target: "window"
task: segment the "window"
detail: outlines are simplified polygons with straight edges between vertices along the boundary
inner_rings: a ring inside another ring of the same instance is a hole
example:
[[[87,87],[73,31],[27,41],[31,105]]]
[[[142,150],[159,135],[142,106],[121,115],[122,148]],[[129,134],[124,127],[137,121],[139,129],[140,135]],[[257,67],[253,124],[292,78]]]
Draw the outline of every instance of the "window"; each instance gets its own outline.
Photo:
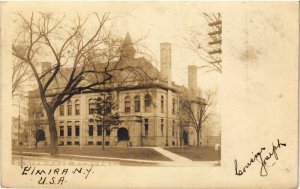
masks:
[[[161,113],[165,112],[164,111],[164,96],[161,96]]]
[[[64,105],[60,105],[60,115],[63,116],[64,114]]]
[[[103,102],[102,98],[98,97],[96,101],[95,102],[94,114],[95,113],[102,115],[104,114],[103,110],[104,112],[104,100]]]
[[[96,110],[96,103],[95,99],[90,99],[89,102],[89,114],[93,114]]]
[[[109,95],[109,97],[107,97],[106,102],[106,113],[109,114],[112,112],[112,99]]]
[[[152,97],[148,94],[146,95],[145,96],[144,100],[145,108],[145,112],[150,112],[151,110]]]
[[[65,144],[64,143],[63,141],[60,141],[60,144],[61,146]]]
[[[72,123],[73,122],[69,121],[67,123],[67,136],[72,136]]]
[[[135,96],[134,101],[135,108],[135,112],[140,112],[140,97],[139,96]]]
[[[164,121],[165,120],[161,119],[161,136],[163,136],[164,126]]]
[[[145,136],[148,136],[148,119],[145,119],[144,126]]]
[[[97,141],[97,145],[102,145],[102,141]]]
[[[127,96],[125,98],[125,113],[130,113],[130,98],[131,97]]]
[[[93,141],[88,141],[88,145],[93,145]]]
[[[68,115],[72,115],[72,102],[69,100],[67,103],[67,113]]]
[[[67,145],[72,145],[72,142],[71,141],[67,141]]]
[[[75,115],[80,115],[80,104],[79,100],[76,100],[75,103]]]
[[[58,135],[63,136],[64,136],[64,122],[62,121],[59,122],[60,130],[60,134]]]
[[[110,136],[110,130],[106,130],[106,136]]]
[[[68,136],[72,136],[72,127],[70,126],[67,127],[67,132]]]
[[[79,136],[80,134],[80,122],[79,121],[75,121],[75,136]]]
[[[93,136],[93,125],[89,125],[88,128],[88,132],[89,136]]]
[[[42,106],[40,112],[41,113],[41,117],[44,117],[45,116],[44,112],[44,108]]]
[[[80,142],[79,141],[75,141],[75,145],[80,145]]]
[[[60,126],[60,136],[64,136],[64,126]]]
[[[175,142],[173,141],[172,140],[172,145],[175,146]]]
[[[75,136],[79,136],[80,134],[80,126],[78,125],[76,125],[77,121],[75,124]]]
[[[100,136],[102,135],[102,126],[101,125],[97,125],[97,135]]]
[[[175,120],[173,120],[172,130],[172,134],[173,138],[175,134],[174,126],[175,128]]]
[[[110,142],[109,141],[105,141],[105,146],[109,146]]]
[[[172,103],[172,114],[175,114],[175,110],[176,106],[175,98],[173,98]]]

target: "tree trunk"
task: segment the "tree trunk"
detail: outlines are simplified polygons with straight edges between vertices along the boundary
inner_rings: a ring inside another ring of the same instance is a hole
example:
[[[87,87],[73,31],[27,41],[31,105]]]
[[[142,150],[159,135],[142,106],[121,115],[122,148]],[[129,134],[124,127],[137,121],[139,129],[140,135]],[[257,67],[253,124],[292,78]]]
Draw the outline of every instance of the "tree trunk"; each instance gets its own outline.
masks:
[[[54,116],[54,112],[48,111],[47,110],[48,122],[49,126],[50,140],[50,152],[51,156],[56,156],[58,153],[58,141],[56,125]]]
[[[183,131],[181,131],[180,136],[180,141],[182,150],[183,152],[184,146],[184,142]]]
[[[200,129],[196,131],[197,133],[197,145],[199,148],[200,144]]]
[[[35,147],[37,150],[37,137],[35,133]]]

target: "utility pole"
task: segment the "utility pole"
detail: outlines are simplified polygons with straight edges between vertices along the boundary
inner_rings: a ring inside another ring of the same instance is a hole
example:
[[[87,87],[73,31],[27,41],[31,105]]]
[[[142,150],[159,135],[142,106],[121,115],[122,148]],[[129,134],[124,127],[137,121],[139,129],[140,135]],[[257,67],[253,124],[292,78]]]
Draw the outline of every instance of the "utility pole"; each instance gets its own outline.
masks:
[[[82,91],[80,93],[80,134],[79,132],[80,136],[79,135],[80,139],[80,149],[82,149],[83,143],[83,112],[85,112],[83,106],[83,104]]]
[[[20,99],[19,102],[18,107],[19,109],[18,112],[19,110],[18,114],[19,112],[18,119],[18,133],[17,131],[18,135],[18,142],[17,146],[19,146],[20,142]]]
[[[206,50],[207,54],[209,55],[211,60],[209,62],[210,65],[217,71],[221,73],[222,71],[222,58],[221,60],[222,49],[221,44],[222,46],[222,21],[221,14],[219,13],[214,14],[216,13],[211,14],[203,13],[204,17],[206,20],[209,27],[208,35],[210,39],[210,41],[208,41],[208,45],[209,49]]]
[[[37,142],[38,144],[37,137],[37,132],[39,127],[40,121],[40,113],[39,112],[35,112],[35,129],[34,133],[35,143],[35,147],[37,150]]]
[[[222,31],[222,24],[221,15],[220,13],[208,15],[209,14],[204,13],[204,15],[210,29],[210,30],[208,33],[209,36],[211,40],[207,43],[212,47],[212,50],[210,50],[209,49],[208,54],[212,55],[215,54],[221,54],[222,52],[222,50],[220,46],[222,43],[222,35],[221,37]]]
[[[102,150],[104,150],[104,147],[105,143],[104,145],[105,141],[104,142],[105,138],[104,133],[105,135],[104,131],[105,129],[104,128],[105,124],[104,126],[105,122],[105,118],[106,110],[106,96],[104,91],[103,97],[104,99],[103,100],[104,104],[102,105],[104,105],[104,109],[101,111],[103,111],[102,126],[102,142],[103,140],[102,145]]]

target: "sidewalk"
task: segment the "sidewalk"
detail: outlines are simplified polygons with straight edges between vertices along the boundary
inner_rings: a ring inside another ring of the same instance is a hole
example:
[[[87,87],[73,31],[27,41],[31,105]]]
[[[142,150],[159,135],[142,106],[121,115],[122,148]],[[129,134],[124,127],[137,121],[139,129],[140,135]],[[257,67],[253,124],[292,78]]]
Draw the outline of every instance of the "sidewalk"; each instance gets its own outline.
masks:
[[[94,165],[107,165],[114,166],[112,165],[125,166],[150,166],[173,167],[207,166],[211,167],[214,166],[218,166],[219,161],[202,161],[200,162],[191,160],[168,151],[163,149],[159,147],[151,147],[155,150],[163,155],[167,156],[169,158],[173,161],[157,161],[137,159],[120,158],[104,157],[89,156],[83,155],[61,154],[57,157],[51,157],[49,153],[39,153],[31,152],[23,153],[23,155],[17,154],[19,155],[13,155],[13,162],[18,165],[22,160],[24,164],[36,165],[77,165],[82,164],[80,165],[85,165],[89,164],[93,162]]]
[[[189,159],[184,157],[171,152],[164,149],[160,147],[152,147],[152,149],[156,150],[158,152],[167,157],[173,161],[177,163],[177,162],[183,163],[187,162],[185,163],[190,163],[193,161]]]

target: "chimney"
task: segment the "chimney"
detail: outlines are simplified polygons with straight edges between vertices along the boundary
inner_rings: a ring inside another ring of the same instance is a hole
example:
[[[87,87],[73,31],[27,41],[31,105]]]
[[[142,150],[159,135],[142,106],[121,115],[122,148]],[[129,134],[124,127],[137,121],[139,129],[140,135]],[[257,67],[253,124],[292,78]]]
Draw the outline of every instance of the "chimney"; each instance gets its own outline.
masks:
[[[42,74],[45,74],[48,70],[49,72],[49,70],[51,67],[51,63],[49,62],[42,62]],[[49,79],[51,73],[47,73],[42,79],[42,83],[46,82],[47,80],[48,79]]]
[[[161,43],[160,46],[160,54],[161,74],[162,79],[168,82],[168,85],[172,84],[171,83],[172,78],[171,73],[171,44],[166,42],[167,43]]]
[[[195,94],[197,93],[197,66],[195,65],[189,65],[188,68],[188,87],[189,91]]]

